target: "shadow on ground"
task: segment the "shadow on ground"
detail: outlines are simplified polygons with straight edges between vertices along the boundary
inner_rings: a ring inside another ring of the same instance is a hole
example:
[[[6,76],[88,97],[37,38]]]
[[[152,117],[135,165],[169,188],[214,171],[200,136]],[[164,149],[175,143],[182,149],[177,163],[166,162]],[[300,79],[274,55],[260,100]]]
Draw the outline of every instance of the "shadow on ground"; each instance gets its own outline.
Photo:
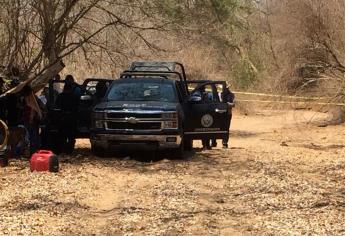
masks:
[[[261,134],[261,133],[247,131],[241,130],[231,130],[231,137],[233,138],[237,137],[235,138],[249,138],[257,136]]]
[[[116,169],[116,171],[135,171],[141,173],[153,173],[161,171],[180,173],[188,173],[190,172],[197,175],[202,175],[214,173],[218,171],[240,171],[245,169],[255,172],[260,171],[261,168],[260,163],[254,163],[250,160],[245,160],[237,157],[248,150],[232,150],[234,149],[223,150],[217,149],[205,151],[201,149],[195,149],[191,152],[185,152],[185,159],[178,159],[170,158],[169,153],[162,153],[154,158],[150,152],[133,153],[133,154],[125,156],[111,156],[104,158],[94,157],[88,148],[77,148],[72,156],[61,156],[61,163],[62,165],[66,164],[75,166],[88,165],[96,166],[100,168],[106,167]]]

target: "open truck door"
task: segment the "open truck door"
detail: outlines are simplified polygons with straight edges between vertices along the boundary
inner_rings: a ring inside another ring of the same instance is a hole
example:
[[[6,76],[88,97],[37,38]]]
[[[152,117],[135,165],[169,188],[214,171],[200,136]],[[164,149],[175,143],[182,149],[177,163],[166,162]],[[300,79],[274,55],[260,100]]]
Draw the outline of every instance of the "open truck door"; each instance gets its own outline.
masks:
[[[187,82],[190,94],[184,104],[185,108],[184,108],[186,117],[189,117],[185,121],[184,134],[187,140],[218,139],[226,138],[229,134],[229,124],[231,117],[231,109],[226,101],[222,101],[221,93],[223,92],[226,87],[226,81],[190,81]]]
[[[77,131],[76,138],[88,138],[90,134],[91,118],[91,113],[93,108],[96,104],[95,99],[96,87],[98,83],[103,83],[107,89],[113,80],[107,79],[95,78],[91,78],[85,80],[82,85],[76,85],[80,87],[81,94],[79,104],[77,121]],[[56,106],[55,102],[60,93],[62,93],[65,84],[65,80],[51,80],[49,83],[49,91],[47,101],[47,111],[45,125],[45,132],[51,133],[53,135],[58,132],[58,125],[63,115],[59,109]]]
[[[94,78],[90,78],[85,80],[81,86],[81,95],[79,104],[78,117],[77,137],[82,138],[89,138],[90,134],[91,120],[91,114],[94,107],[103,98],[97,97],[97,84],[99,87],[99,83],[102,83],[102,90],[104,90],[104,96],[106,92],[109,87],[112,81],[113,80],[107,79]]]

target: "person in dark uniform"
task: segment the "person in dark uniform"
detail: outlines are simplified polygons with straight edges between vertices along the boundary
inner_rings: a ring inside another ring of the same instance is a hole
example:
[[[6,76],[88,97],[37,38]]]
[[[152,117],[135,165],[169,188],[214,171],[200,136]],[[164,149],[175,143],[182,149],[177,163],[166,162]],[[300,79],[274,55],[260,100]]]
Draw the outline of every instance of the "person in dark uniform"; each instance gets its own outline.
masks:
[[[6,119],[6,97],[2,97],[0,100],[0,119],[4,121],[5,123]],[[5,83],[4,79],[0,74],[0,94],[3,94],[4,93],[6,89],[5,87]]]
[[[94,95],[93,96],[93,105],[96,105],[101,102],[101,101],[104,97],[106,93],[107,89],[107,85],[106,82],[100,81],[99,81],[96,86],[96,91]]]
[[[63,152],[67,153],[71,153],[74,149],[75,142],[75,138],[77,126],[77,118],[79,103],[79,96],[73,92],[73,85],[70,83],[65,83],[65,85],[62,93],[58,95],[56,102],[56,108],[61,110],[61,118],[59,124],[59,135],[61,139],[61,145],[62,145],[59,149]]]
[[[81,90],[80,85],[76,83],[74,77],[72,75],[68,74],[65,78],[65,84],[70,84],[72,87],[72,92],[76,95],[80,97],[81,95]]]
[[[202,99],[202,103],[210,103],[208,102],[212,101],[213,97],[211,93],[206,92],[206,91],[205,87],[201,87],[200,90],[201,97]],[[202,138],[202,145],[204,150],[211,150],[212,148],[210,144],[210,139],[208,138]]]
[[[232,117],[232,108],[234,107],[234,103],[235,97],[234,93],[231,92],[228,85],[224,88],[224,89],[221,95],[221,97],[222,101],[227,103],[228,104],[229,114],[229,119],[226,125],[226,129],[229,130],[230,128],[231,121]],[[222,140],[223,148],[228,148],[229,136],[229,134],[228,133],[227,137]]]
[[[19,102],[19,95],[15,93],[7,96],[6,101],[6,112],[7,110],[6,122],[10,129],[12,127],[17,127],[19,124],[20,113]],[[19,84],[19,80],[15,79],[13,79],[10,83],[10,88],[14,88],[15,87]]]
[[[223,87],[217,87],[221,89],[221,90],[218,94],[220,101],[228,104],[229,114],[230,116],[227,124],[226,125],[226,129],[229,130],[232,116],[232,112],[231,111],[232,107],[234,107],[234,98],[235,98],[234,94],[230,91],[229,86],[227,83],[223,90]],[[227,138],[225,138],[222,140],[223,148],[228,148],[229,135]],[[211,146],[213,147],[217,147],[217,141],[216,139],[212,139],[211,142]]]

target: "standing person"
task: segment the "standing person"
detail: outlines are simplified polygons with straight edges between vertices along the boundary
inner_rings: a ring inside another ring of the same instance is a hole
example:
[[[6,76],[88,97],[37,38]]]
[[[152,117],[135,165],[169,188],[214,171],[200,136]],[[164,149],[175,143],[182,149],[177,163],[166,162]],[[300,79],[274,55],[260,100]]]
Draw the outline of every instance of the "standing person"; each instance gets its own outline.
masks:
[[[63,152],[70,153],[73,151],[75,144],[75,139],[77,124],[77,118],[79,103],[79,99],[78,95],[74,93],[72,84],[66,82],[62,93],[58,95],[56,102],[56,108],[61,109],[61,118],[58,126],[59,128],[60,136],[62,143],[62,147],[58,148]]]
[[[101,102],[105,95],[107,90],[107,86],[106,82],[99,81],[96,86],[96,91],[94,95],[93,96],[93,104],[94,106]]]
[[[5,97],[1,99],[0,100],[0,119],[4,121],[5,123],[6,119],[6,99]],[[0,75],[0,94],[3,94],[4,93],[6,89],[5,88],[5,82],[3,76]]]
[[[47,105],[49,108],[53,103],[54,105],[57,98],[57,97],[62,91],[62,86],[61,77],[59,74],[56,74],[53,78],[51,82],[53,83],[52,88],[53,88],[52,91],[49,91],[49,86],[48,88],[48,92],[46,97],[47,99],[48,104]],[[52,94],[50,97],[49,92],[52,92]]]
[[[72,75],[68,74],[65,78],[65,82],[66,84],[70,84],[72,87],[72,89],[73,93],[79,97],[81,96],[81,90],[80,86],[76,83],[74,77]]]
[[[201,102],[204,103],[210,103],[208,102],[212,99],[209,93],[206,92],[206,89],[204,85],[203,87],[199,88],[198,93],[199,95],[200,93],[201,98]],[[203,150],[211,150],[212,148],[210,144],[210,139],[206,137],[204,137],[203,139],[202,137],[202,142]]]
[[[227,103],[228,104],[228,108],[229,118],[228,122],[226,125],[227,130],[231,129],[230,128],[231,121],[232,117],[232,108],[234,107],[234,103],[235,97],[234,93],[231,92],[228,83],[224,89],[223,90],[223,94],[222,92],[221,97],[222,101]],[[222,140],[223,148],[228,148],[229,137],[229,133],[227,136],[227,137]]]
[[[9,94],[6,99],[6,109],[7,113],[6,118],[6,123],[9,127],[9,128],[13,127],[17,127],[19,124],[20,111],[19,102],[19,98],[18,94],[14,93],[15,94]],[[19,80],[15,79],[13,79],[10,83],[10,88],[14,88],[15,87],[19,84]]]
[[[44,87],[39,96],[38,97],[43,105],[46,106],[49,98],[49,89],[48,87]]]
[[[223,85],[219,84],[216,87],[217,91],[218,99],[219,97],[219,102],[223,102],[222,93],[223,95]],[[211,141],[211,146],[213,147],[217,147],[217,141],[214,137]]]
[[[23,96],[23,109],[23,113],[21,118],[22,123],[27,130],[29,134],[30,148],[30,153],[32,154],[37,151],[40,147],[39,129],[39,125],[42,118],[42,112],[36,99],[37,99],[34,94],[30,86],[26,85],[22,90],[21,93]]]
[[[62,90],[60,86],[60,83],[55,83],[53,84],[54,92],[55,94],[56,92],[56,95],[62,92]],[[53,81],[57,82],[61,81],[61,76],[58,74],[57,74],[53,77]]]
[[[18,80],[19,82],[21,78],[21,74],[19,68],[16,66],[11,66],[11,68],[9,68],[8,79],[9,77],[12,81],[14,80]]]

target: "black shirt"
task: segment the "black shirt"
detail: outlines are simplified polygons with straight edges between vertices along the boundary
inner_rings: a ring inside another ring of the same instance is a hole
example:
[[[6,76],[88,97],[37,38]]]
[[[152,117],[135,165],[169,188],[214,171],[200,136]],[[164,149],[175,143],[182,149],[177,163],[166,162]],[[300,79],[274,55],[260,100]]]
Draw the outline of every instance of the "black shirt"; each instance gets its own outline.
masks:
[[[235,96],[234,93],[233,93],[227,88],[225,88],[223,93],[222,94],[222,100],[225,102],[229,103],[233,103],[234,101]]]
[[[8,94],[6,101],[7,119],[7,123],[9,127],[17,126],[19,123],[19,117],[20,113],[18,105],[19,101],[20,103],[18,96],[15,94],[10,94],[9,96]]]
[[[72,92],[62,92],[62,93],[58,95],[56,102],[56,106],[59,110],[60,109],[65,112],[77,113],[78,112],[79,102],[79,97],[75,94]]]

